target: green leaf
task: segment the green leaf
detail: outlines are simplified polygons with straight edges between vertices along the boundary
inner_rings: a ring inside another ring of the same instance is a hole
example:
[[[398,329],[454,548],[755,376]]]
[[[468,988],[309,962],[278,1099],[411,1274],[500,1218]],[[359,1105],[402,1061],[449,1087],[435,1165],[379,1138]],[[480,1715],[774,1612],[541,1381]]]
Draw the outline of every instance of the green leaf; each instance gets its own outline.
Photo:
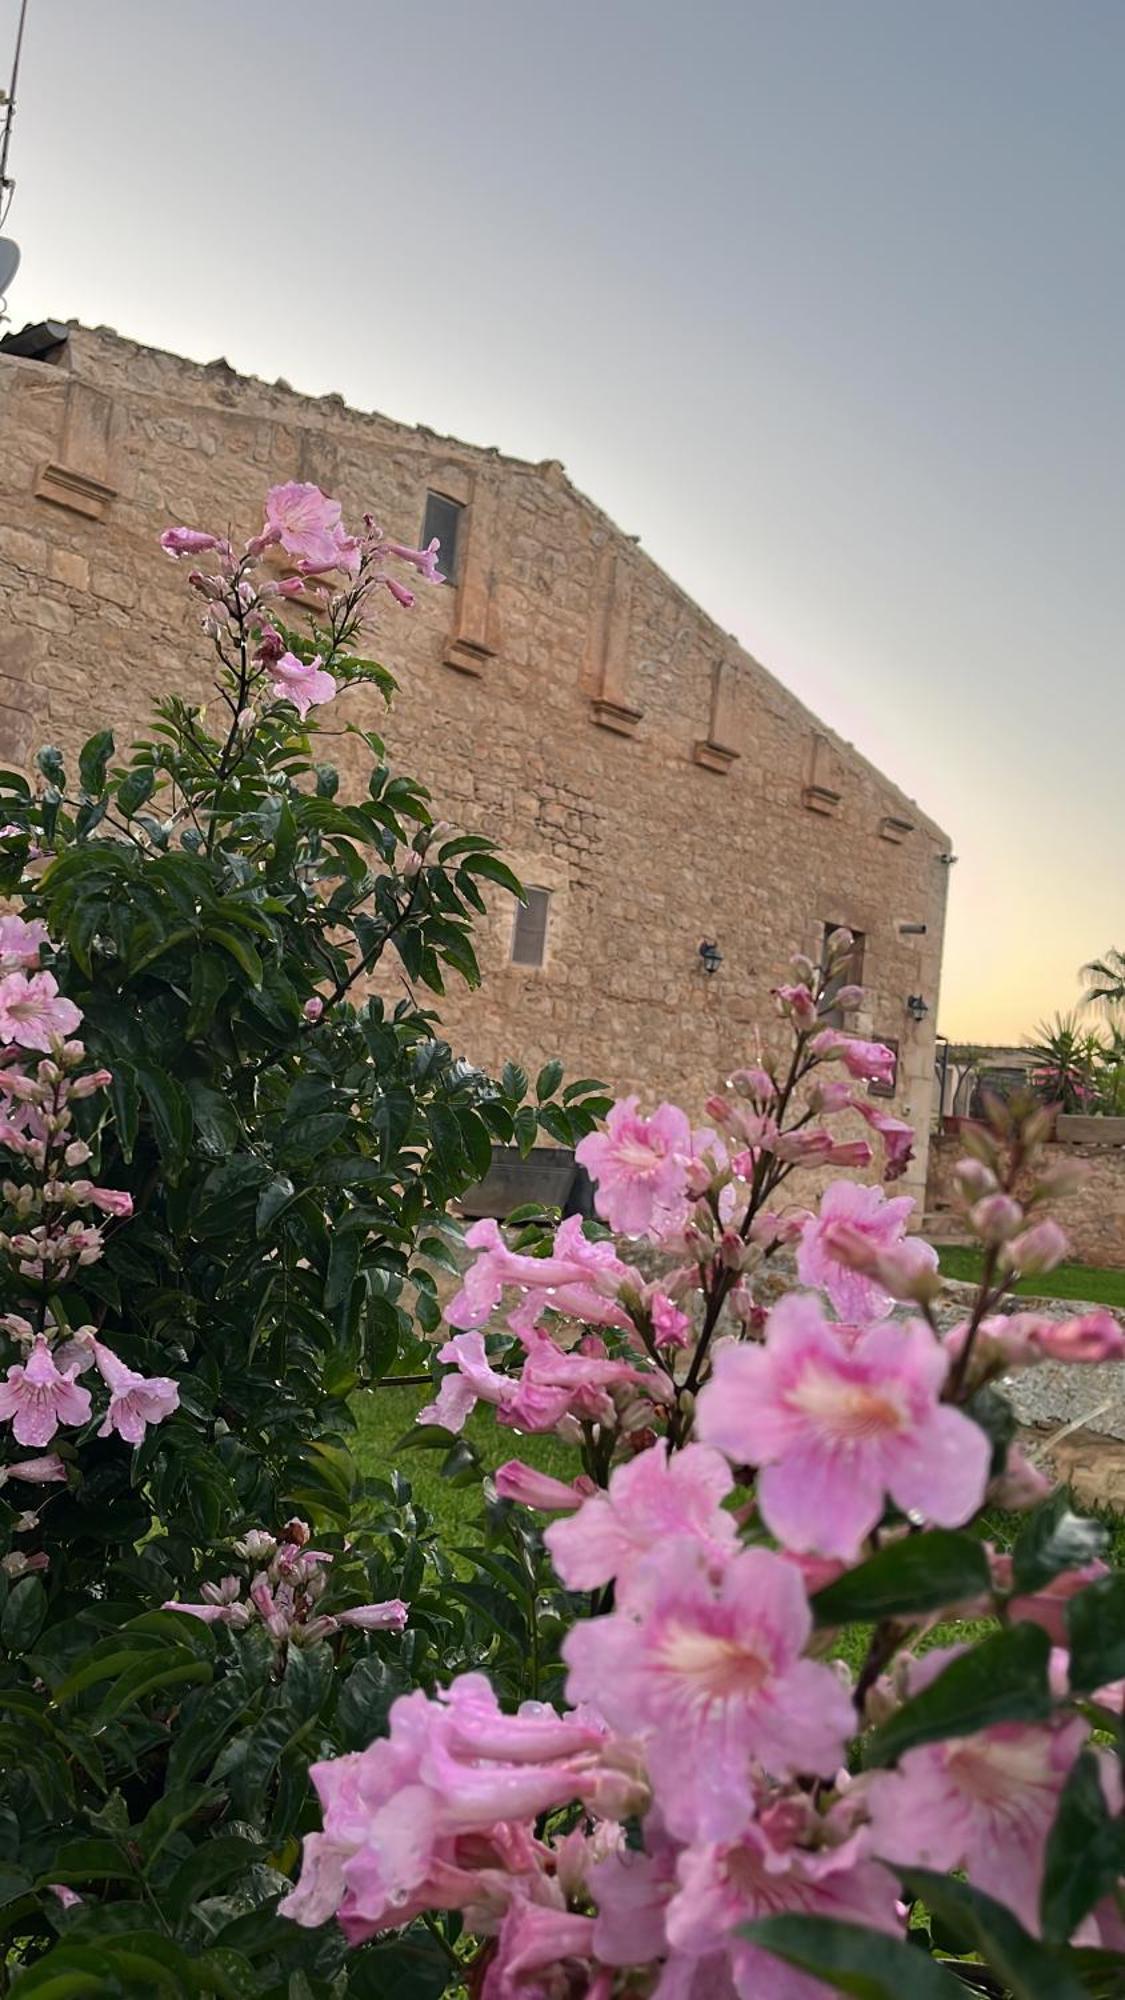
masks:
[[[212,1158],[225,1159],[236,1149],[241,1137],[241,1128],[238,1115],[229,1096],[197,1079],[191,1079],[187,1086],[195,1132],[201,1150]]]
[[[1006,1907],[966,1884],[934,1871],[915,1868],[897,1870],[909,1894],[920,1899],[928,1910],[941,1917],[998,1976],[1014,2000],[1087,2000],[1082,1987],[1062,1956],[1028,1934]]]
[[[783,1914],[764,1918],[739,1927],[739,1934],[763,1950],[806,1973],[829,1988],[867,2000],[965,2000],[965,1987],[928,1955],[896,1938],[858,1925],[824,1917]],[[763,1999],[770,1990],[767,1974],[759,1979]]]
[[[1032,1624],[1020,1624],[987,1637],[970,1651],[952,1660],[927,1688],[903,1705],[867,1742],[866,1762],[873,1766],[893,1763],[905,1750],[920,1744],[969,1734],[998,1722],[1045,1720],[1053,1707],[1048,1682],[1050,1641],[1046,1632]]]
[[[276,1175],[266,1184],[258,1198],[255,1211],[255,1234],[260,1237],[266,1234],[277,1217],[290,1205],[296,1195],[294,1184],[288,1176]]]
[[[238,931],[222,926],[210,925],[205,935],[214,943],[220,946],[234,958],[254,987],[261,987],[264,975],[264,969],[261,956],[249,940]]]
[[[185,1032],[188,1039],[193,1040],[205,1035],[211,1024],[218,1002],[230,984],[233,976],[232,969],[225,959],[214,953],[200,951],[193,959],[190,1003]]]
[[[139,1126],[140,1100],[136,1074],[132,1066],[121,1056],[115,1055],[112,1067],[112,1079],[108,1089],[118,1141],[124,1158],[128,1163],[132,1159]]]
[[[908,1536],[881,1549],[875,1556],[816,1593],[811,1600],[817,1625],[835,1625],[943,1608],[990,1592],[990,1571],[983,1546],[975,1537],[942,1530],[933,1530],[920,1535]]]
[[[509,1060],[503,1066],[500,1079],[501,1089],[505,1097],[518,1104],[525,1098],[528,1088],[528,1076],[524,1069]]]
[[[1012,1551],[1013,1580],[1018,1592],[1036,1591],[1063,1571],[1079,1568],[1105,1554],[1110,1538],[1108,1528],[1100,1522],[1077,1515],[1069,1508],[1066,1490],[1061,1489],[1034,1510],[1021,1530]]]
[[[514,1138],[522,1158],[527,1158],[534,1146],[538,1131],[538,1121],[535,1109],[531,1106],[524,1104],[516,1112],[514,1120]]]
[[[113,734],[109,729],[102,729],[90,737],[82,747],[79,759],[79,768],[81,788],[87,794],[93,797],[99,796],[104,788],[109,759],[113,753],[115,746]]]
[[[1125,1819],[1109,1815],[1097,1759],[1088,1749],[1081,1754],[1069,1773],[1048,1840],[1040,1897],[1040,1912],[1044,1936],[1052,1943],[1065,1943],[1091,1909],[1108,1893],[1125,1870]]]
[[[184,1088],[164,1071],[146,1062],[135,1064],[135,1075],[149,1112],[156,1138],[169,1178],[176,1181],[185,1163],[191,1146],[193,1123],[191,1102]]]
[[[213,1893],[220,1883],[244,1872],[265,1853],[262,1845],[237,1836],[220,1834],[199,1846],[180,1864],[170,1882],[160,1890],[161,1900],[177,1919],[186,1914],[194,1903]]]
[[[155,788],[156,773],[151,765],[140,765],[128,772],[117,787],[117,808],[126,819],[132,817],[151,797]]]
[[[20,1579],[10,1591],[0,1619],[0,1644],[10,1652],[20,1654],[26,1653],[34,1643],[43,1626],[47,1611],[47,1596],[39,1576],[31,1575]]]
[[[364,1749],[376,1738],[386,1733],[389,1710],[395,1699],[411,1689],[410,1675],[400,1666],[373,1655],[361,1661],[353,1670],[342,1687],[337,1704],[335,1722],[346,1749]]]
[[[324,1310],[330,1314],[349,1300],[358,1270],[363,1241],[358,1233],[334,1234],[330,1249],[324,1295]]]
[[[1069,1683],[1074,1692],[1089,1692],[1125,1677],[1125,1572],[1116,1572],[1090,1585],[1067,1603],[1066,1616],[1070,1649]]]
[[[536,1094],[538,1102],[542,1104],[554,1096],[562,1080],[564,1072],[563,1064],[557,1060],[551,1060],[541,1069],[536,1081]]]

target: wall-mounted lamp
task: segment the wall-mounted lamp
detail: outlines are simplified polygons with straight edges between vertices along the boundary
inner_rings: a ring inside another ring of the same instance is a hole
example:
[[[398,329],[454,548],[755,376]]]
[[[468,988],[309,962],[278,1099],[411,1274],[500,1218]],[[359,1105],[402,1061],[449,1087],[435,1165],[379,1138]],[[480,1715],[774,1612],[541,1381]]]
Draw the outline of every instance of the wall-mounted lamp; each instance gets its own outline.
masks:
[[[915,1022],[920,1024],[929,1012],[928,1004],[920,994],[913,994],[906,999],[906,1010]]]
[[[722,955],[715,942],[704,940],[699,947],[699,957],[704,971],[707,976],[714,976],[722,962]]]

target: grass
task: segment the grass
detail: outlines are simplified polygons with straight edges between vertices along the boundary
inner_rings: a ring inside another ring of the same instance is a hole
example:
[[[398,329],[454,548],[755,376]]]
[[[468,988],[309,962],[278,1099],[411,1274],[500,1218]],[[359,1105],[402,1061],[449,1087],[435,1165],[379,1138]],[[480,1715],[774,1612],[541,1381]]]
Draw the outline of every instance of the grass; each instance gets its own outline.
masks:
[[[415,1500],[431,1514],[444,1535],[458,1539],[480,1511],[480,1482],[460,1486],[440,1476],[443,1451],[396,1447],[412,1430],[417,1411],[430,1398],[430,1392],[413,1387],[384,1387],[356,1397],[352,1406],[358,1427],[352,1449],[362,1472],[378,1476],[393,1468],[410,1482]],[[491,1470],[513,1456],[560,1478],[571,1480],[581,1469],[578,1454],[552,1435],[518,1436],[498,1425],[491,1408],[480,1406],[469,1420],[465,1434],[477,1450],[486,1469]]]
[[[1065,1263],[1045,1276],[1020,1280],[1013,1289],[1023,1296],[1053,1297],[1103,1304],[1125,1310],[1125,1270],[1113,1270],[1074,1263]],[[979,1278],[980,1252],[968,1246],[943,1246],[938,1251],[941,1272],[948,1278],[973,1283]]]

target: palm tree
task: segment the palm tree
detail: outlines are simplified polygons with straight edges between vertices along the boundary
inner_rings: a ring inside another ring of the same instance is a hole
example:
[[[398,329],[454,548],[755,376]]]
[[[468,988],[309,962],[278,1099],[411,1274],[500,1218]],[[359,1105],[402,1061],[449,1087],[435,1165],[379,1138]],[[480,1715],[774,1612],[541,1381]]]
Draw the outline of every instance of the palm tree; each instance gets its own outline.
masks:
[[[1110,947],[1103,958],[1096,959],[1080,967],[1080,977],[1089,982],[1080,1002],[1082,1008],[1098,1008],[1110,1015],[1125,1004],[1125,951]]]
[[[1034,1031],[1035,1039],[1024,1045],[1037,1064],[1031,1078],[1032,1086],[1043,1099],[1065,1113],[1086,1112],[1094,1108],[1096,1098],[1095,1067],[1103,1046],[1098,1036],[1080,1028],[1074,1014],[1056,1015],[1052,1021],[1039,1023]]]

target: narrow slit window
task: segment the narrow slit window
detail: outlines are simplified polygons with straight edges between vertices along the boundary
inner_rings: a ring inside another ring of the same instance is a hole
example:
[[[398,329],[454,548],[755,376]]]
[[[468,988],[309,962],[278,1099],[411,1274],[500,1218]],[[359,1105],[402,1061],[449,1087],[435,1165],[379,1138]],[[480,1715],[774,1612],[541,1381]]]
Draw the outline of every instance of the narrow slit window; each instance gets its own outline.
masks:
[[[865,933],[853,932],[854,944],[848,957],[840,961],[826,987],[824,997],[827,1007],[823,1017],[827,1026],[842,1030],[847,1024],[847,1017],[831,1004],[838,992],[846,985],[863,985]],[[822,956],[826,957],[828,940],[833,932],[846,926],[833,922],[826,922],[823,926]]]
[[[511,957],[512,963],[523,966],[538,967],[543,965],[545,958],[550,896],[549,892],[540,888],[527,888],[525,892],[525,900],[517,904],[513,927]]]
[[[457,575],[458,546],[464,509],[462,505],[440,493],[428,491],[422,529],[421,546],[425,549],[435,537],[439,542],[438,567],[446,582],[455,583]]]

